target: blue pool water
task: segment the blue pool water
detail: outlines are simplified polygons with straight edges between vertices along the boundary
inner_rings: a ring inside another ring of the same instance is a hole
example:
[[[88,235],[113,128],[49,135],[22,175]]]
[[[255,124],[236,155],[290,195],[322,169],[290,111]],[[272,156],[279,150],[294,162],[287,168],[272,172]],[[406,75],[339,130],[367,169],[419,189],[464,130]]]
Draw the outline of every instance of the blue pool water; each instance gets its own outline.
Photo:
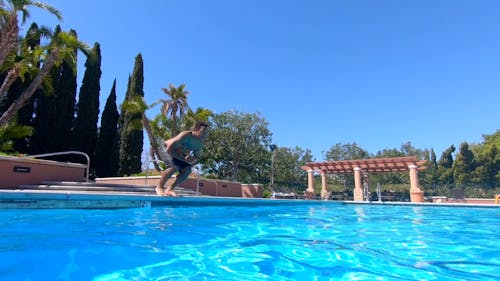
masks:
[[[163,207],[143,209],[105,210],[0,210],[0,280],[246,280],[500,280],[500,208],[472,208],[356,205],[328,204],[294,205],[281,206]]]

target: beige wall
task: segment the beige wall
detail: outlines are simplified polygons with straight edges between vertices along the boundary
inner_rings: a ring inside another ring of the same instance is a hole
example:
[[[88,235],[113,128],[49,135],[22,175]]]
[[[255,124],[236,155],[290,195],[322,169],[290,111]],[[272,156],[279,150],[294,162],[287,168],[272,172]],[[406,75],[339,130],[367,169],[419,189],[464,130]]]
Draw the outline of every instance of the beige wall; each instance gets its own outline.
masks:
[[[81,164],[56,162],[47,160],[26,158],[5,156],[0,156],[0,188],[16,188],[20,185],[34,184],[38,184],[44,181],[85,181],[86,166]]]
[[[242,184],[241,189],[242,187],[242,197],[247,198],[262,198],[263,196],[263,185],[259,184]]]
[[[20,185],[35,184],[39,184],[43,181],[73,181],[80,182],[85,181],[86,166],[81,164],[71,163],[67,163],[38,159],[16,157],[4,156],[0,156],[0,187],[5,189],[16,188]],[[198,179],[199,183],[198,191],[205,195],[228,197],[239,197],[262,198],[263,190],[263,186],[259,184],[242,184],[238,182],[227,181],[202,178],[191,177],[184,182],[179,186],[197,191]],[[148,176],[150,177],[103,178],[95,179],[99,183],[142,185],[156,186],[159,182],[160,176]]]
[[[263,190],[263,186],[259,184],[242,184],[238,182],[234,182],[204,178],[200,176],[199,181],[199,186],[198,191],[205,195],[211,196],[232,197],[239,197],[262,198]],[[155,186],[159,184],[160,176],[151,176],[146,179],[143,177],[109,178],[100,178],[96,179],[96,182],[101,183],[124,184],[141,185],[151,185]],[[180,187],[188,188],[196,192],[196,186],[199,179],[195,177],[190,177],[184,182],[180,184]]]
[[[489,199],[471,198],[463,198],[465,199],[458,200],[448,199],[442,202],[445,203],[459,203],[478,204],[495,204],[495,199]]]

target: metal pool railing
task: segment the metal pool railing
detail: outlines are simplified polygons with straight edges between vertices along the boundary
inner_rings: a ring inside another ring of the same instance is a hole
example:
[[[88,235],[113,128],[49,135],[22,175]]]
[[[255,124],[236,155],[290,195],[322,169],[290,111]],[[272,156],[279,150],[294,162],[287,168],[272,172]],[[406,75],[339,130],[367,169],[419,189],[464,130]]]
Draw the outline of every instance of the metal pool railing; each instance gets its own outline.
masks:
[[[90,160],[89,156],[86,153],[78,151],[65,151],[61,152],[57,152],[40,154],[24,156],[23,158],[37,158],[53,156],[61,155],[72,154],[83,155],[86,159],[87,162],[86,167],[86,171],[85,178],[86,182],[89,182],[89,176]]]

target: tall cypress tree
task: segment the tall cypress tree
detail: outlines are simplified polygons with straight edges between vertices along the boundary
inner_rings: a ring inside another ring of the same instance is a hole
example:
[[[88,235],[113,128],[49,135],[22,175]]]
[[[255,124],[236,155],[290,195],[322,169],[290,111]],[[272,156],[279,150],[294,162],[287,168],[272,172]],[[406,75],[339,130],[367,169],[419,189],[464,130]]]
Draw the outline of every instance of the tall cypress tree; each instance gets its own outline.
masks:
[[[49,75],[50,77],[50,86],[39,90],[36,94],[35,116],[33,122],[34,133],[31,140],[31,154],[38,154],[59,151],[56,146],[53,145],[56,141],[57,136],[53,127],[54,122],[57,118],[56,97],[55,90],[57,89],[60,82],[61,66],[51,68]],[[58,25],[55,30],[55,34],[61,31],[61,27]]]
[[[143,110],[139,110],[139,108],[129,105],[136,104],[142,101],[144,96],[143,87],[143,83],[144,79],[143,74],[143,62],[142,55],[139,53],[136,58],[133,72],[128,84],[127,91],[124,103],[122,104],[120,136],[120,149],[119,147],[120,166],[119,175],[129,175],[141,172],[141,157],[143,145],[143,130],[141,120],[142,120]]]
[[[471,181],[471,172],[475,169],[474,164],[474,156],[473,152],[469,148],[468,142],[463,142],[460,146],[459,152],[456,157],[454,164],[454,180],[457,185],[462,186],[469,184]]]
[[[99,111],[99,96],[100,88],[101,66],[101,56],[100,45],[96,41],[88,56],[85,65],[86,69],[84,75],[81,88],[80,89],[76,112],[76,116],[73,129],[72,146],[74,150],[80,151],[86,153],[90,157],[91,169],[92,171],[95,164],[95,150],[97,139],[97,126]]]
[[[60,65],[53,68],[50,73],[50,77],[51,87],[45,87],[43,93],[36,94],[36,116],[33,122],[35,130],[31,143],[31,152],[35,154],[40,153],[63,151],[70,149],[70,137],[74,118],[77,81],[76,61],[77,51],[75,48],[70,55],[69,53]],[[66,161],[70,159],[67,155],[52,157],[58,160]],[[72,29],[69,33],[76,37],[76,32]],[[56,27],[56,32],[61,31],[60,25]]]
[[[453,155],[452,155],[455,150],[455,146],[451,145],[450,147],[443,152],[438,162],[438,166],[439,180],[441,184],[450,185],[454,184],[453,171]]]
[[[118,171],[118,158],[116,157],[118,154],[118,146],[114,143],[118,141],[118,123],[119,115],[116,103],[116,79],[115,79],[109,96],[107,99],[104,110],[101,117],[101,124],[97,142],[95,160],[95,168],[97,177],[103,177],[116,176]]]
[[[424,150],[424,153],[423,158],[426,161],[425,166],[426,166],[425,170],[420,172],[419,175],[420,183],[424,185],[425,185],[426,191],[427,193],[428,191],[428,187],[433,186],[435,183],[437,179],[436,174],[437,176],[437,160],[436,155],[433,149],[432,148],[429,150]]]
[[[71,148],[71,138],[67,137],[71,135],[75,116],[75,109],[77,85],[77,69],[76,65],[77,61],[77,50],[74,49],[73,53],[63,61],[59,68],[60,70],[57,88],[55,86],[54,90],[56,94],[56,99],[55,103],[57,116],[54,121],[53,128],[55,137],[53,145],[60,151],[65,151]],[[71,29],[70,34],[77,37],[76,32]]]
[[[31,153],[35,154],[59,151],[58,147],[54,145],[57,137],[56,132],[54,129],[53,125],[56,121],[57,117],[56,106],[56,98],[54,90],[59,85],[60,73],[60,67],[54,67],[50,72],[51,85],[52,86],[37,90],[34,96],[36,100],[35,107],[35,116],[33,119],[33,126],[34,132],[31,138]],[[59,25],[56,30],[60,30]]]

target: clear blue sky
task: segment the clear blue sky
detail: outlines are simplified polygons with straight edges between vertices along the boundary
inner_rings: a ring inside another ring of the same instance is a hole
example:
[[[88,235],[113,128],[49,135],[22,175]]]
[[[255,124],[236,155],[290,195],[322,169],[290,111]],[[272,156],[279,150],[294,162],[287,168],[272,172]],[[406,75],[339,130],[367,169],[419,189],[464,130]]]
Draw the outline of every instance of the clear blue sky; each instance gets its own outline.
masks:
[[[308,1],[278,0],[151,0],[143,1],[91,0],[80,1],[50,0],[45,2],[58,8],[63,13],[62,29],[76,29],[79,39],[91,45],[100,42],[102,55],[101,111],[116,77],[118,104],[123,101],[129,76],[132,72],[136,55],[141,53],[144,60],[144,89],[146,101],[150,103],[165,97],[160,88],[185,83],[189,92],[188,101],[192,108],[203,107],[221,113],[230,110],[252,113],[258,112],[269,122],[274,141],[278,146],[310,148],[317,161],[324,160],[324,152],[337,143],[356,143],[371,154],[390,147],[400,149],[401,144],[409,142],[416,148],[434,148],[438,157],[450,145],[459,146],[461,142],[476,143],[482,141],[482,134],[491,134],[500,128],[500,1],[492,0],[359,0],[314,0]],[[57,23],[55,17],[36,8],[31,8],[31,20],[54,27]],[[84,56],[80,54],[79,87],[83,76]],[[153,116],[160,112],[158,107],[147,114]]]

